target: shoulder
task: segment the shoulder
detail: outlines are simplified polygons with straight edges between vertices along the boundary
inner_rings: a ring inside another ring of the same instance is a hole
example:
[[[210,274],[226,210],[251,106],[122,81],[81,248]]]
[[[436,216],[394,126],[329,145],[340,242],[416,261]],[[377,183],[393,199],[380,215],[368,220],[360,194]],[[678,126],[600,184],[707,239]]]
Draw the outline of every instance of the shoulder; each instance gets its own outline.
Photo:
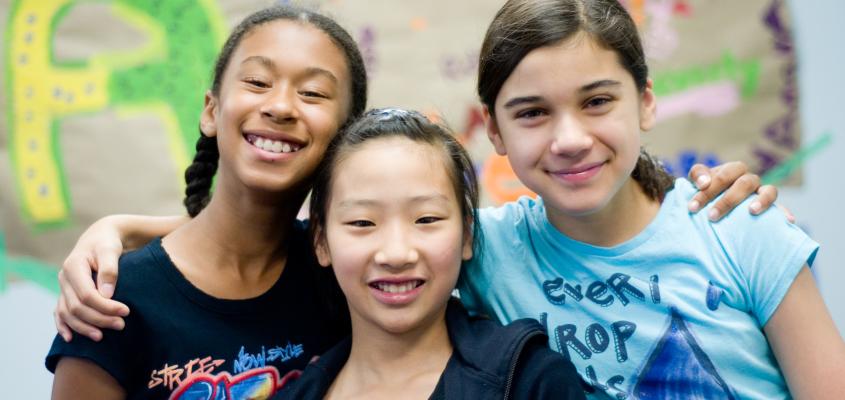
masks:
[[[585,399],[584,391],[587,386],[578,373],[574,365],[561,354],[551,350],[546,341],[535,339],[528,342],[519,356],[513,378],[513,391],[515,399]]]
[[[514,224],[525,220],[534,214],[544,212],[543,204],[541,200],[522,195],[518,200],[506,203],[500,206],[494,207],[486,207],[479,210],[479,215],[482,225],[486,223],[499,224]]]
[[[166,280],[170,270],[176,271],[175,267],[161,244],[161,238],[157,238],[141,248],[124,254],[120,257],[118,265],[119,273],[119,278],[116,283],[114,300],[131,303],[134,299],[147,297],[150,288],[159,288]]]
[[[348,359],[351,348],[351,337],[347,337],[310,363],[298,376],[286,383],[273,399],[323,399],[332,384]]]
[[[459,300],[453,297],[448,304],[446,316],[450,339],[456,351],[460,353],[463,359],[481,369],[496,370],[500,363],[506,363],[522,344],[527,339],[534,336],[546,337],[541,325],[535,319],[521,319],[504,326],[497,322],[482,316],[470,316]],[[489,357],[495,353],[498,357]]]

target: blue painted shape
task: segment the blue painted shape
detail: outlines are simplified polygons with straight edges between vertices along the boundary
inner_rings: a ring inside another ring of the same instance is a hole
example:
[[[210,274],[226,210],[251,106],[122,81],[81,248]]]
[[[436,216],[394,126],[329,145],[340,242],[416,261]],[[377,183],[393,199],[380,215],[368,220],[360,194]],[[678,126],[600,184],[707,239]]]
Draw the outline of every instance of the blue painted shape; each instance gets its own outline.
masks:
[[[709,358],[699,345],[676,309],[670,308],[670,324],[641,371],[633,390],[633,397],[637,399],[736,399],[735,395],[717,371]]]
[[[273,384],[272,375],[268,374],[259,374],[245,379],[230,386],[230,394],[232,399],[249,399],[258,398],[258,395],[263,393],[268,388],[273,388]]]
[[[180,395],[178,400],[211,400],[214,390],[214,386],[210,382],[204,381],[200,381],[190,384],[192,385],[188,388]]]
[[[706,300],[707,307],[712,311],[715,311],[719,308],[724,290],[716,286],[711,282],[710,282],[707,289]]]

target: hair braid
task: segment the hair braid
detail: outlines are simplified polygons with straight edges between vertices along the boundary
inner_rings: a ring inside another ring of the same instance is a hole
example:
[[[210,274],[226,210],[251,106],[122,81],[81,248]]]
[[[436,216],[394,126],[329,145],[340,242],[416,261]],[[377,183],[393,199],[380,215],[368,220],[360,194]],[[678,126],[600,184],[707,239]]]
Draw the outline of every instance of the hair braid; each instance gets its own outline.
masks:
[[[218,167],[219,155],[216,138],[206,136],[201,134],[196,145],[196,153],[192,163],[186,170],[185,174],[186,186],[184,204],[190,216],[195,217],[208,203],[210,199],[210,191],[215,173]]]

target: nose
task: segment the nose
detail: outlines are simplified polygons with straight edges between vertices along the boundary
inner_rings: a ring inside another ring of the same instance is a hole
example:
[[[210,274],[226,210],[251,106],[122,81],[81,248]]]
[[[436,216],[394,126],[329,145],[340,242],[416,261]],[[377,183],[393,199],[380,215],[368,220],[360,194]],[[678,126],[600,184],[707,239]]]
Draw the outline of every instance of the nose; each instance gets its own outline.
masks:
[[[288,123],[298,119],[298,110],[296,106],[296,94],[293,89],[285,85],[280,85],[266,94],[266,99],[262,104],[260,109],[261,115],[277,123]]]
[[[564,114],[558,120],[554,127],[554,136],[549,150],[554,154],[569,157],[577,157],[590,149],[594,142],[594,138],[589,131],[583,122],[576,117],[571,115]]]
[[[375,263],[381,266],[392,269],[400,269],[412,267],[419,261],[419,253],[414,245],[410,242],[408,232],[403,227],[395,226],[390,229],[385,230],[381,238],[382,243],[374,257]]]

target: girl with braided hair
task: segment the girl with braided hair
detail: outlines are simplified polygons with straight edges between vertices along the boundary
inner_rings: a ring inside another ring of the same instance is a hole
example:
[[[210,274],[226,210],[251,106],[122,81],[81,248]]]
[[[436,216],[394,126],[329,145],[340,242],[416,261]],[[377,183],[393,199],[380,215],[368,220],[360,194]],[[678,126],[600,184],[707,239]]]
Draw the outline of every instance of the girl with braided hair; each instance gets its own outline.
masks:
[[[187,186],[185,204],[192,219],[168,234],[120,258],[121,278],[114,297],[132,308],[121,331],[107,331],[98,344],[82,336],[68,343],[57,336],[47,358],[47,367],[55,373],[53,398],[128,398],[268,398],[281,387],[288,372],[302,369],[312,356],[319,354],[348,332],[343,301],[332,278],[316,265],[305,224],[295,218],[310,188],[312,174],[337,131],[364,111],[366,100],[366,75],[359,50],[347,32],[324,15],[292,7],[274,7],[255,12],[237,26],[225,44],[215,66],[212,86],[206,94],[196,155],[186,174]],[[213,197],[209,194],[215,174],[217,178]]]

